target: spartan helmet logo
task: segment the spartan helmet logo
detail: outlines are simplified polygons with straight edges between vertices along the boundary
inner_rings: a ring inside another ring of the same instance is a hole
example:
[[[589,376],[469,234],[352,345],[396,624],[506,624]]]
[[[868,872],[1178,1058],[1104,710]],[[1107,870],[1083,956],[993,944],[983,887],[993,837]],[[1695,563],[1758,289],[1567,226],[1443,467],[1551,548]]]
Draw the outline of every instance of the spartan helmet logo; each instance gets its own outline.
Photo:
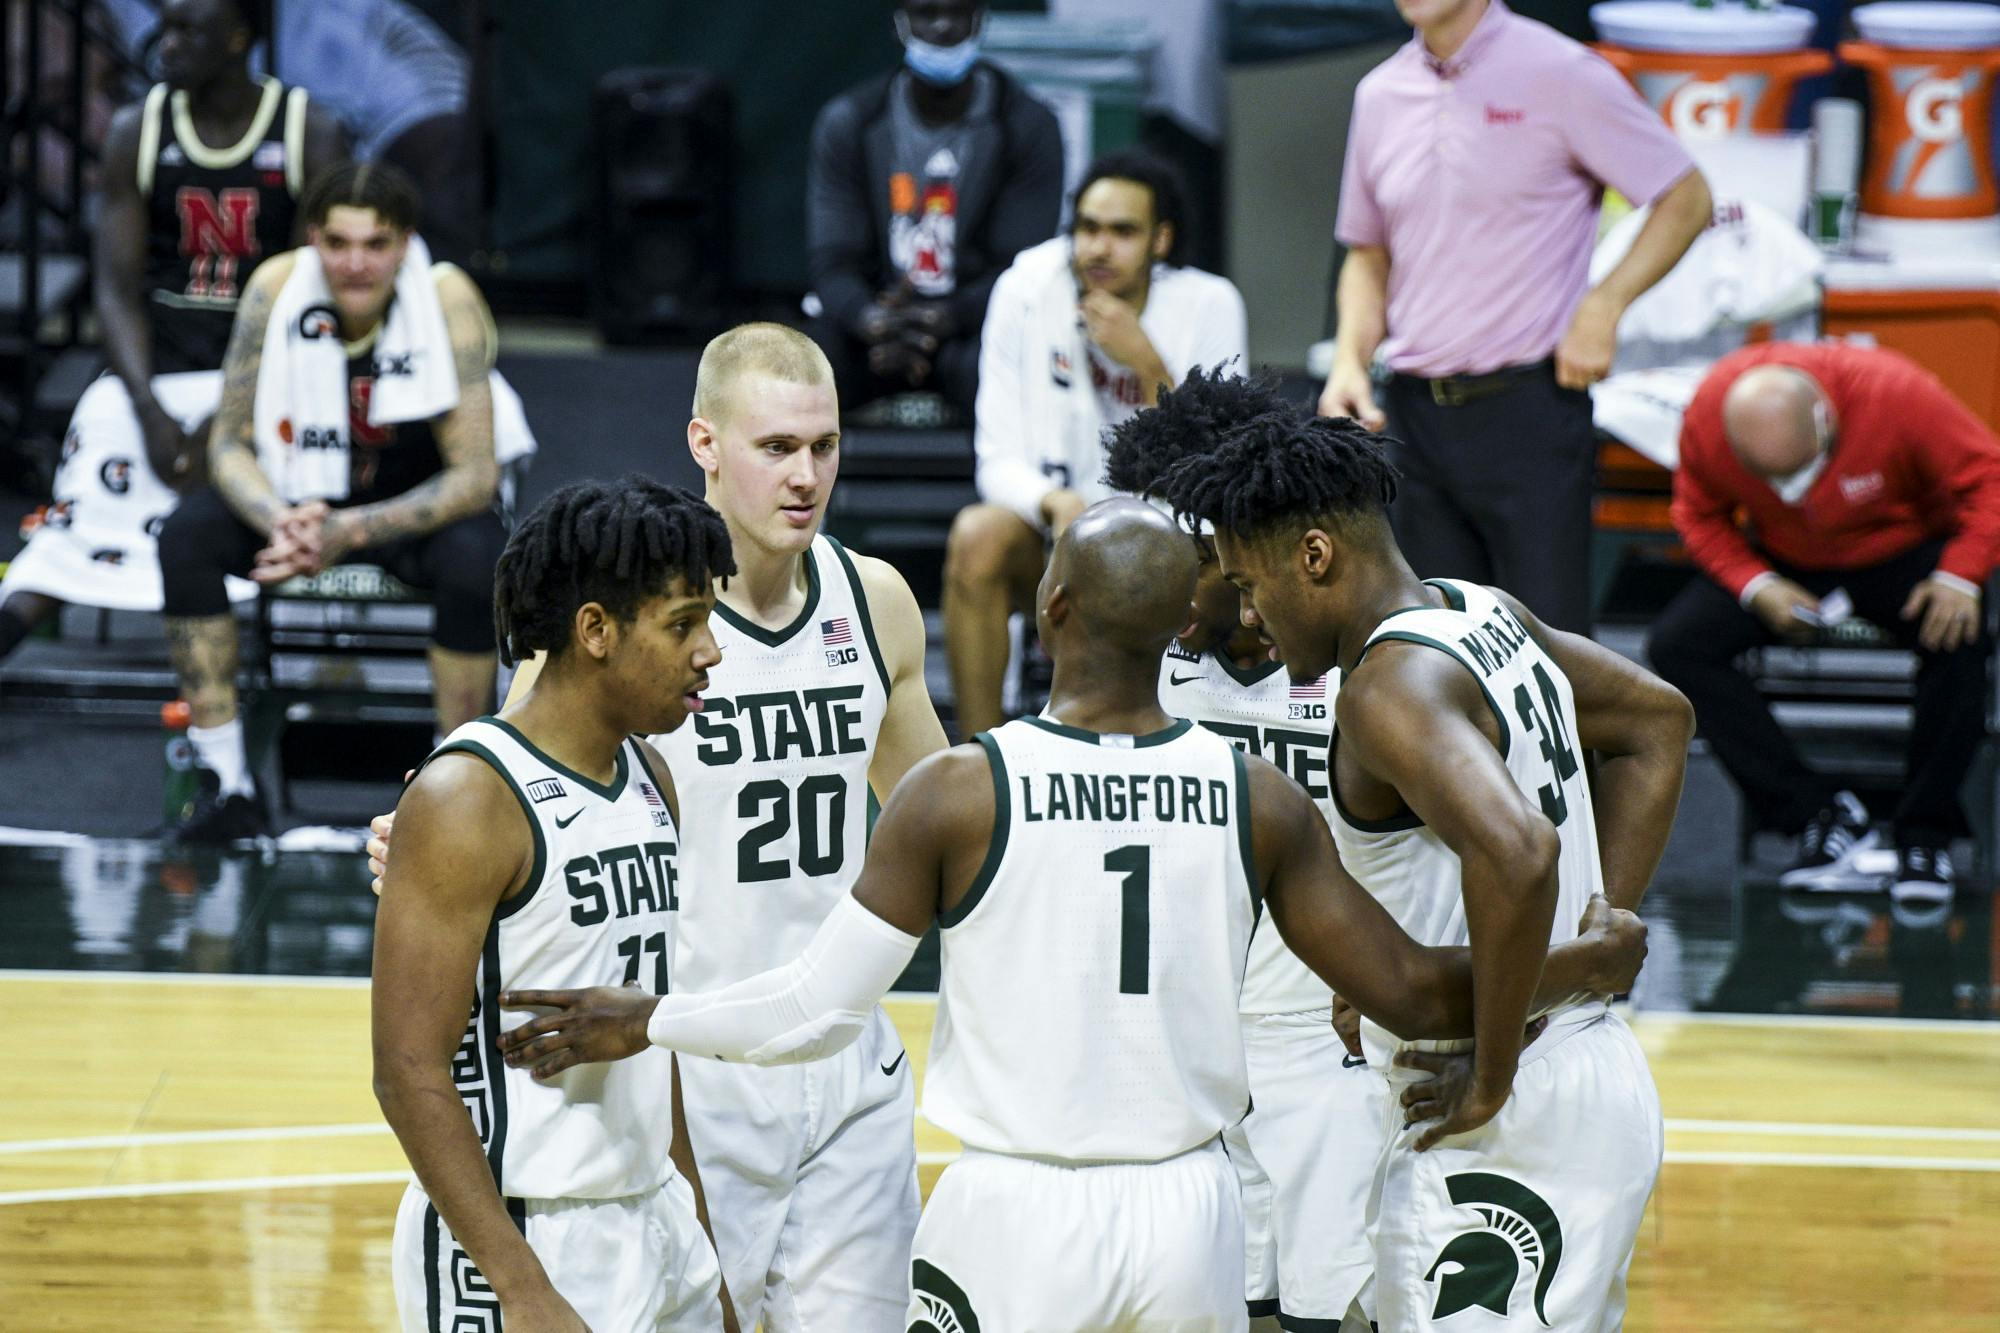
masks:
[[[905,1333],[978,1333],[980,1324],[964,1291],[949,1277],[924,1259],[912,1259],[912,1298],[914,1313]]]
[[[1553,1209],[1537,1194],[1516,1180],[1490,1173],[1466,1172],[1447,1177],[1446,1188],[1453,1203],[1478,1213],[1484,1225],[1453,1237],[1442,1249],[1425,1275],[1426,1282],[1436,1281],[1438,1290],[1432,1318],[1440,1320],[1477,1305],[1506,1318],[1523,1263],[1535,1272],[1533,1302],[1537,1318],[1548,1328],[1544,1302],[1559,1267],[1562,1250],[1561,1228]]]

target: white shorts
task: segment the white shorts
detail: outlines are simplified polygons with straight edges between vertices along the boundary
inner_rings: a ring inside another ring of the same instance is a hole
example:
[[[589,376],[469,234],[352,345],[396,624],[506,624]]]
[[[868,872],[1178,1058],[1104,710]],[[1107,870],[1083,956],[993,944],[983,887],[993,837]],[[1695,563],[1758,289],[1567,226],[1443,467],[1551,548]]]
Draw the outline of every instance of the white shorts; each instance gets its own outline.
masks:
[[[711,1333],[722,1326],[719,1273],[713,1251],[698,1222],[691,1187],[676,1174],[651,1194],[604,1200],[506,1200],[508,1206],[554,1286],[591,1328],[602,1333]],[[459,1247],[420,1186],[412,1182],[399,1207],[392,1246],[393,1284],[402,1327],[408,1333],[456,1333],[460,1329],[500,1327],[500,1306],[488,1283]]]
[[[1083,1333],[1087,1330],[1119,1330],[1123,1333],[1217,1333],[1248,1328],[1243,1296],[1241,1208],[1235,1172],[1215,1142],[1161,1163],[1070,1166],[970,1150],[944,1170],[922,1215],[911,1262],[912,1291],[907,1326],[909,1333],[959,1333],[977,1326],[981,1333]]]
[[[119,610],[159,611],[163,601],[156,538],[159,525],[178,503],[178,495],[152,472],[139,423],[123,381],[108,373],[93,381],[76,404],[64,442],[49,513],[8,569],[0,597],[17,592],[38,593],[68,603]],[[222,377],[219,371],[160,375],[152,380],[153,393],[168,414],[189,431],[212,415],[219,403]],[[254,597],[257,586],[245,579],[229,580],[232,601]]]
[[[850,1047],[823,1061],[765,1068],[684,1057],[681,1062],[683,1109],[728,1287],[744,1330],[761,1320],[765,1333],[900,1332],[908,1294],[909,1260],[919,1209],[914,1138],[914,1096],[908,1061],[893,1024],[878,1007],[869,1029]]]
[[[1664,1152],[1661,1105],[1643,1053],[1624,1021],[1610,1014],[1569,1034],[1545,1055],[1519,1069],[1511,1098],[1491,1123],[1418,1154],[1412,1146],[1422,1127],[1400,1128],[1400,1109],[1390,1104],[1394,1138],[1383,1160],[1377,1204],[1371,1216],[1376,1242],[1378,1318],[1382,1333],[1438,1328],[1454,1332],[1501,1327],[1593,1333],[1622,1326],[1626,1270]],[[1450,1318],[1476,1305],[1484,1312],[1467,1320]]]
[[[1387,1082],[1362,1060],[1351,1063],[1330,1021],[1329,1009],[1296,1013],[1241,1016],[1252,1108],[1245,1120],[1224,1133],[1224,1144],[1241,1181],[1246,1228],[1245,1295],[1253,1316],[1282,1314],[1295,1321],[1339,1321],[1365,1286],[1374,1266],[1365,1222],[1386,1131]]]

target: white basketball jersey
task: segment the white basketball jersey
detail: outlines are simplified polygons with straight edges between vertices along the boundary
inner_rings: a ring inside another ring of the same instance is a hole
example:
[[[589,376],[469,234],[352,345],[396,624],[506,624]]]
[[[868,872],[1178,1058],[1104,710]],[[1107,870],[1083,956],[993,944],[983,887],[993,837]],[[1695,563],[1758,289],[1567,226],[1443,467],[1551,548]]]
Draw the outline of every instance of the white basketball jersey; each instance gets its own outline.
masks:
[[[979,736],[991,769],[996,805],[994,831],[985,861],[965,898],[942,917],[942,980],[924,1093],[924,1116],[973,1148],[1074,1162],[1158,1161],[1203,1145],[1247,1110],[1247,1079],[1236,1005],[1257,910],[1245,761],[1226,741],[1183,720],[1148,736],[1101,735],[1034,717]]]
[[[667,994],[679,887],[677,832],[663,796],[634,741],[621,744],[612,781],[603,786],[544,755],[511,724],[486,717],[458,727],[431,757],[459,751],[483,759],[507,780],[531,826],[536,858],[526,888],[498,906],[478,964],[470,1018],[452,1067],[454,1080],[471,1113],[503,1196],[540,1199],[619,1198],[655,1189],[671,1176],[670,1053],[655,1047],[622,1061],[579,1065],[545,1082],[502,1062],[496,1044],[499,1034],[535,1017],[533,1011],[501,1011],[497,999],[502,990],[639,985],[658,994]]]
[[[1486,587],[1464,581],[1427,580],[1448,599],[1450,609],[1414,608],[1392,613],[1371,635],[1363,655],[1385,639],[1425,645],[1460,662],[1478,680],[1499,726],[1501,756],[1517,784],[1554,824],[1559,836],[1558,899],[1549,943],[1572,940],[1590,896],[1603,890],[1590,790],[1579,750],[1573,694],[1565,675],[1508,609]],[[1438,947],[1469,943],[1458,856],[1412,814],[1385,821],[1357,821],[1342,806],[1335,786],[1333,832],[1344,865],[1417,942]],[[1399,1042],[1390,1034],[1364,1019],[1363,1040],[1372,1063],[1385,1070]],[[1603,1012],[1603,1003],[1592,999],[1551,1015],[1554,1023],[1591,1021]],[[1466,1042],[1410,1043],[1424,1048],[1465,1047]]]
[[[1260,756],[1291,776],[1328,814],[1327,756],[1337,672],[1302,685],[1292,684],[1281,663],[1269,662],[1244,672],[1218,654],[1188,655],[1176,643],[1169,646],[1162,663],[1159,693],[1165,711],[1211,729],[1248,754]],[[1331,989],[1291,952],[1267,915],[1260,920],[1253,936],[1239,1009],[1244,1014],[1294,1013],[1330,1007]]]
[[[776,631],[761,628],[719,603],[711,623],[723,659],[711,672],[703,709],[676,732],[651,738],[677,776],[687,837],[675,982],[685,990],[705,992],[791,961],[804,951],[823,919],[857,879],[865,852],[869,801],[868,770],[888,700],[889,682],[858,575],[846,551],[831,537],[819,536],[807,552],[808,587],[804,604],[791,624]]]

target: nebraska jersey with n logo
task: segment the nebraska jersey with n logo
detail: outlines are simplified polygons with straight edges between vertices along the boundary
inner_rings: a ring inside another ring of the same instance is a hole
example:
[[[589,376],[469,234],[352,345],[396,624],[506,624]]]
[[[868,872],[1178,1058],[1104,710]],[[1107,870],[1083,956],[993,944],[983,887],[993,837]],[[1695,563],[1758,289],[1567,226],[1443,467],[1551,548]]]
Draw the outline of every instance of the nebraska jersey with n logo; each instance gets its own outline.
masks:
[[[1242,1119],[1249,1104],[1245,1053],[1236,1007],[1259,903],[1251,855],[1250,805],[1244,757],[1220,737],[1183,720],[1151,735],[1102,734],[1027,717],[977,736],[991,768],[995,805],[993,833],[984,861],[965,897],[941,916],[942,978],[924,1095],[924,1117],[974,1149],[1074,1162],[1156,1162],[1199,1147]]]
[[[1158,692],[1163,708],[1173,716],[1189,719],[1224,737],[1239,749],[1272,763],[1304,788],[1324,814],[1328,814],[1327,758],[1338,672],[1301,684],[1292,683],[1281,664],[1271,661],[1243,671],[1214,652],[1197,656],[1185,652],[1171,643],[1163,659]],[[1268,916],[1261,918],[1253,936],[1239,1009],[1244,1014],[1296,1013],[1330,1007],[1330,987],[1290,951]]]
[[[677,976],[685,990],[710,990],[790,961],[803,952],[827,914],[858,878],[867,842],[870,762],[888,702],[889,676],[880,653],[860,577],[843,546],[821,534],[805,553],[808,592],[793,622],[778,630],[765,630],[719,602],[710,623],[723,659],[712,671],[702,710],[674,733],[650,737],[676,773],[688,842]]]
[[[260,262],[293,246],[298,194],[303,184],[307,92],[265,78],[260,103],[244,135],[231,146],[208,146],[197,136],[185,93],[158,84],[148,94],[142,111],[137,182],[147,205],[147,249],[143,283],[148,298],[156,374],[219,368],[222,363],[242,286]]]
[[[547,756],[510,723],[490,716],[461,725],[432,756],[464,752],[492,766],[511,787],[532,829],[535,862],[524,890],[498,905],[467,994],[471,1015],[451,1068],[503,1196],[536,1199],[607,1199],[647,1193],[669,1179],[671,1055],[660,1047],[617,1062],[579,1065],[547,1081],[503,1064],[497,1046],[499,1033],[531,1019],[531,1011],[500,1011],[497,996],[508,989],[560,989],[635,984],[656,994],[667,994],[679,893],[679,836],[661,791],[635,741],[621,743],[610,783],[602,785]]]
[[[1477,681],[1498,725],[1500,757],[1519,788],[1555,827],[1559,838],[1558,899],[1549,942],[1553,945],[1575,938],[1584,908],[1603,885],[1589,781],[1583,769],[1572,688],[1560,668],[1489,588],[1457,580],[1426,580],[1446,597],[1446,608],[1415,607],[1395,612],[1380,623],[1363,649],[1363,659],[1385,640],[1418,644],[1456,660]],[[1345,868],[1395,917],[1402,929],[1421,945],[1450,946],[1469,944],[1458,856],[1413,813],[1381,821],[1356,819],[1342,806],[1335,781],[1332,829]],[[1385,1070],[1398,1044],[1391,1034],[1364,1019],[1362,1039],[1372,1063]],[[1591,998],[1551,1015],[1552,1026],[1595,1021],[1605,1011],[1603,1001]],[[1539,1040],[1522,1054],[1524,1062],[1538,1058],[1555,1043]],[[1470,1042],[1420,1042],[1418,1047],[1464,1049]],[[1332,752],[1337,763],[1338,730]]]

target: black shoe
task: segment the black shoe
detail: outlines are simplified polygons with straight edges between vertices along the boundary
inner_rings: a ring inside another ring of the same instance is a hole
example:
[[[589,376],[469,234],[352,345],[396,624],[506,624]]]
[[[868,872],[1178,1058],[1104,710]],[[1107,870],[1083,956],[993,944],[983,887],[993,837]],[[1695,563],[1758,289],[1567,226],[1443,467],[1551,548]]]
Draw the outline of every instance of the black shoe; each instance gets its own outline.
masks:
[[[1954,879],[1950,853],[1945,849],[1920,846],[1899,848],[1897,873],[1890,890],[1893,902],[1912,904],[1933,904],[1949,902],[1954,894]]]
[[[1779,877],[1782,888],[1835,892],[1858,892],[1882,888],[1882,876],[1858,872],[1854,864],[1857,854],[1875,848],[1878,835],[1871,829],[1867,810],[1852,792],[1837,792],[1832,805],[1820,811],[1801,833],[1798,856],[1794,864]]]
[[[201,789],[167,834],[171,842],[187,844],[223,844],[269,836],[269,825],[259,800],[236,792],[225,796],[220,792],[220,781],[212,771],[204,769],[197,772]]]

